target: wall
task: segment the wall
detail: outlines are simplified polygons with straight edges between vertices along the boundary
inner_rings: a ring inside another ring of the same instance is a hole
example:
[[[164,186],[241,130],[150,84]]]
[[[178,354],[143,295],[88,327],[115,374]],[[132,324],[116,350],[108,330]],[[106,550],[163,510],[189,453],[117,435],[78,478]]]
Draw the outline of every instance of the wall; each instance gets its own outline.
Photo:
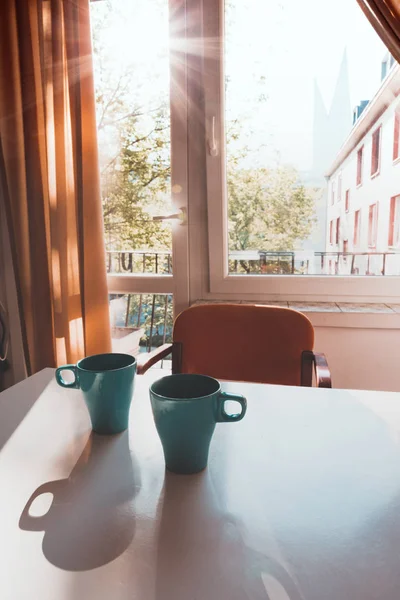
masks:
[[[392,329],[337,327],[315,327],[316,338],[315,349],[326,354],[332,376],[333,386],[337,388],[395,391],[400,392],[400,330]]]

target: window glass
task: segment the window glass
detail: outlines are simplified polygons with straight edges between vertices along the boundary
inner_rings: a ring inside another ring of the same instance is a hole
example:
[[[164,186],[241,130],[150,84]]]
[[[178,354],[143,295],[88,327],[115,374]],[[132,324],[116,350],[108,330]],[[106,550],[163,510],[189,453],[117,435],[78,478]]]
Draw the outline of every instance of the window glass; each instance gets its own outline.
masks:
[[[386,166],[379,163],[384,159],[380,148],[386,137],[391,145],[393,138],[393,105],[388,106],[387,97],[396,98],[384,88],[391,85],[392,77],[400,79],[399,65],[394,61],[356,2],[318,0],[267,2],[263,0],[225,0],[224,72],[225,76],[225,122],[228,270],[235,274],[327,275],[371,274],[369,269],[362,267],[352,273],[340,261],[327,270],[329,260],[336,262],[330,245],[335,244],[342,250],[344,241],[352,240],[348,255],[357,246],[358,253],[377,254],[376,241],[378,227],[387,229],[379,239],[388,239],[388,218],[374,226],[372,237],[353,228],[360,228],[359,211],[379,194],[383,213],[388,214],[390,201],[384,177]],[[371,174],[382,172],[373,191],[363,179],[363,163],[371,160]],[[378,108],[382,104],[379,130],[369,115]],[[379,249],[378,261],[384,262],[383,252],[390,251],[387,245]],[[387,154],[392,169],[391,151]],[[390,127],[389,136],[382,130]]]

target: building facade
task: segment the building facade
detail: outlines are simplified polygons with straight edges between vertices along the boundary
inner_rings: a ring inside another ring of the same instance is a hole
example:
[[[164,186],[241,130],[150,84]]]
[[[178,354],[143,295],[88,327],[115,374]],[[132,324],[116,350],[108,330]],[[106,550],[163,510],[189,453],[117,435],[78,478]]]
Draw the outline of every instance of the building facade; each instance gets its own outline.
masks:
[[[355,110],[353,126],[326,175],[328,184],[327,207],[326,254],[324,268],[327,273],[370,275],[400,275],[400,66],[390,58],[385,57],[382,66],[382,79],[380,87],[372,100],[368,103],[363,100]]]

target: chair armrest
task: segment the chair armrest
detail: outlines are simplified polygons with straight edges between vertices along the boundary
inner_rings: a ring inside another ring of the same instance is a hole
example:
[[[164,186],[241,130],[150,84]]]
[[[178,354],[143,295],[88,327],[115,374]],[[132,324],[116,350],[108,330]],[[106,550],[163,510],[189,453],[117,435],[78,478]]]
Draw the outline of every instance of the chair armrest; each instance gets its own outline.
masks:
[[[314,353],[314,357],[313,359],[316,381],[317,387],[324,388],[332,388],[331,376],[326,358],[324,354],[318,353]]]
[[[137,374],[143,374],[152,366],[170,354],[171,354],[173,346],[172,344],[165,344],[148,353],[142,353],[136,357],[137,367]]]

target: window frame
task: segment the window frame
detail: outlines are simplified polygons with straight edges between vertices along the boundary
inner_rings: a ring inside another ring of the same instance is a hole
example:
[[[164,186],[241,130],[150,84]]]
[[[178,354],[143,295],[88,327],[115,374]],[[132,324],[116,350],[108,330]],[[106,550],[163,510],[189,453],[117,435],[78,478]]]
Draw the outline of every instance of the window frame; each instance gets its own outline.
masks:
[[[228,256],[228,204],[226,188],[225,160],[224,77],[223,47],[224,33],[224,0],[202,0],[203,16],[203,45],[212,39],[212,50],[203,47],[203,79],[206,167],[207,219],[208,231],[208,289],[209,297],[219,298],[238,297],[244,299],[255,296],[266,300],[286,300],[339,301],[361,302],[392,301],[399,298],[400,277],[341,276],[317,275],[246,275],[229,273]]]
[[[395,110],[394,116],[393,139],[393,153],[392,158],[394,164],[400,160],[400,106],[397,106]]]
[[[375,202],[369,206],[368,219],[368,248],[376,249],[377,245],[378,221],[379,207],[379,203]]]
[[[389,230],[388,237],[388,247],[392,249],[400,249],[400,194],[392,196],[390,200]],[[395,239],[397,236],[397,240]]]
[[[350,207],[350,188],[348,188],[345,192],[345,213],[349,213]]]
[[[335,237],[335,241],[336,245],[339,245],[340,241],[340,236],[341,220],[339,216],[336,220],[336,226]]]
[[[373,178],[377,177],[380,173],[381,161],[382,132],[382,125],[380,125],[372,131],[371,142],[371,164],[370,177]],[[375,143],[376,136],[378,136],[378,144]],[[376,160],[376,168],[377,169],[373,170],[375,163]],[[375,144],[375,150],[373,149]],[[377,153],[377,158],[375,157]]]
[[[340,171],[338,175],[337,192],[337,202],[340,202],[342,198],[341,199],[342,193],[342,171]]]
[[[363,182],[363,176],[364,154],[364,143],[360,148],[358,148],[356,157],[357,161],[356,166],[356,186],[357,188],[362,186]]]
[[[361,217],[361,209],[357,209],[354,213],[353,235],[353,249],[357,249],[359,247],[360,243],[360,239]]]
[[[335,198],[336,184],[336,180],[334,179],[332,179],[331,184],[331,205],[332,207],[335,203]]]

